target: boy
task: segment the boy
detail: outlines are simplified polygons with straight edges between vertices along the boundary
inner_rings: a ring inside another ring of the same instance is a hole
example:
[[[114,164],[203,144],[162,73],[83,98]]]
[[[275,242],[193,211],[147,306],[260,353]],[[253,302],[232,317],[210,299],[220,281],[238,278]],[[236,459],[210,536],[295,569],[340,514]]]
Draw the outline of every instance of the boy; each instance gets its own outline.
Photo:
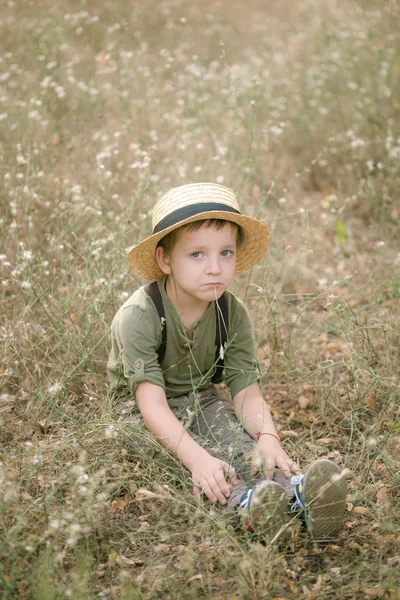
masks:
[[[153,233],[130,251],[128,259],[133,272],[157,283],[138,289],[118,311],[112,323],[112,347],[108,363],[111,388],[116,396],[134,397],[144,424],[164,446],[174,453],[191,473],[194,494],[201,503],[204,498],[227,506],[231,514],[243,513],[247,527],[258,535],[270,538],[276,536],[289,519],[288,506],[299,512],[315,539],[335,539],[339,533],[344,509],[346,485],[339,467],[327,460],[315,461],[302,477],[299,467],[282,448],[269,410],[264,401],[259,384],[260,374],[256,359],[252,326],[246,308],[228,289],[235,274],[247,271],[264,258],[268,247],[269,234],[264,224],[241,213],[234,193],[226,187],[211,183],[197,183],[174,188],[156,201],[153,213]],[[213,385],[223,372],[233,400],[223,398]],[[258,471],[261,464],[264,478]]]

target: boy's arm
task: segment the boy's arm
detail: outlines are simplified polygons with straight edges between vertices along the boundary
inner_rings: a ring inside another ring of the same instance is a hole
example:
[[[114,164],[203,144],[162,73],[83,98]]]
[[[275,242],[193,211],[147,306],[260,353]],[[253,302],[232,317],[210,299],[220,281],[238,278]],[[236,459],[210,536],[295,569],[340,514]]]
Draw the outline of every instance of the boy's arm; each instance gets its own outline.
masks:
[[[269,408],[263,398],[259,384],[256,382],[234,395],[233,400],[233,405],[237,418],[251,436],[256,440],[259,433],[271,435],[260,435],[255,449],[256,455],[260,456],[264,463],[264,473],[267,478],[272,478],[275,468],[278,467],[288,479],[292,474],[301,472],[298,466],[286,453],[281,446],[273,421]]]
[[[236,485],[237,481],[234,470],[225,462],[212,456],[192,438],[170,409],[163,388],[145,381],[138,385],[136,392],[136,400],[146,426],[165,447],[176,455],[179,459],[191,472],[194,486],[193,492],[200,501],[202,492],[213,502],[218,501],[222,504],[226,504],[226,500],[229,496],[231,484]],[[230,483],[225,480],[227,475]]]

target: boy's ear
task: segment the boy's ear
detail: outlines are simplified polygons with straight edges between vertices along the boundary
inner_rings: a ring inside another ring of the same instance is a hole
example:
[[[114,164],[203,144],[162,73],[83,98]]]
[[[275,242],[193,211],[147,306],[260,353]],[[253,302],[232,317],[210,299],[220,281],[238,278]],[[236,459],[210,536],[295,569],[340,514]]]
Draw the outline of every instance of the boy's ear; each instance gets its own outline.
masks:
[[[170,268],[169,261],[170,263],[169,257],[165,252],[164,248],[162,246],[158,246],[156,249],[155,253],[155,257],[158,264],[163,273],[168,275],[171,274],[171,266]]]

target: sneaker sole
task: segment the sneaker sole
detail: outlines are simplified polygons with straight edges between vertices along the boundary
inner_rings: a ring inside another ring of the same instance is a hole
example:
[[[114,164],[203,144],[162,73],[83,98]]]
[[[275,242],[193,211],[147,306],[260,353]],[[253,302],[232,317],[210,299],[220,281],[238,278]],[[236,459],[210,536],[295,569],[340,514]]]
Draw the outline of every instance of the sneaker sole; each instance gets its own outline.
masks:
[[[320,459],[312,463],[307,469],[304,477],[303,484],[304,496],[307,502],[306,507],[306,523],[308,531],[315,540],[320,541],[332,541],[337,539],[341,530],[343,525],[347,488],[347,484],[342,470],[339,466],[328,460],[324,459]]]
[[[249,514],[249,521],[256,535],[271,540],[275,538],[289,521],[288,508],[288,498],[286,493],[282,486],[272,481],[266,481],[259,485],[253,493],[250,499]]]

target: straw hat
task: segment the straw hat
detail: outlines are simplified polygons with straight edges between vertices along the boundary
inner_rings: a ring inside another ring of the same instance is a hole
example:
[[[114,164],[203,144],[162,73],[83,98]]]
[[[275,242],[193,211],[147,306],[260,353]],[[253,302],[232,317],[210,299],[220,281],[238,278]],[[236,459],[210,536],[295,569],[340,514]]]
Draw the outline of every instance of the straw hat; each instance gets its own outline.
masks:
[[[258,220],[241,214],[236,197],[232,190],[218,184],[210,183],[195,183],[173,188],[158,199],[154,207],[152,219],[153,234],[132,248],[127,256],[131,269],[137,274],[149,280],[157,280],[164,276],[155,259],[155,250],[160,240],[170,232],[186,224],[205,219],[221,219],[235,223],[243,229],[244,235],[244,240],[237,252],[236,274],[247,271],[263,259],[267,251],[269,238],[269,234],[266,226]]]

